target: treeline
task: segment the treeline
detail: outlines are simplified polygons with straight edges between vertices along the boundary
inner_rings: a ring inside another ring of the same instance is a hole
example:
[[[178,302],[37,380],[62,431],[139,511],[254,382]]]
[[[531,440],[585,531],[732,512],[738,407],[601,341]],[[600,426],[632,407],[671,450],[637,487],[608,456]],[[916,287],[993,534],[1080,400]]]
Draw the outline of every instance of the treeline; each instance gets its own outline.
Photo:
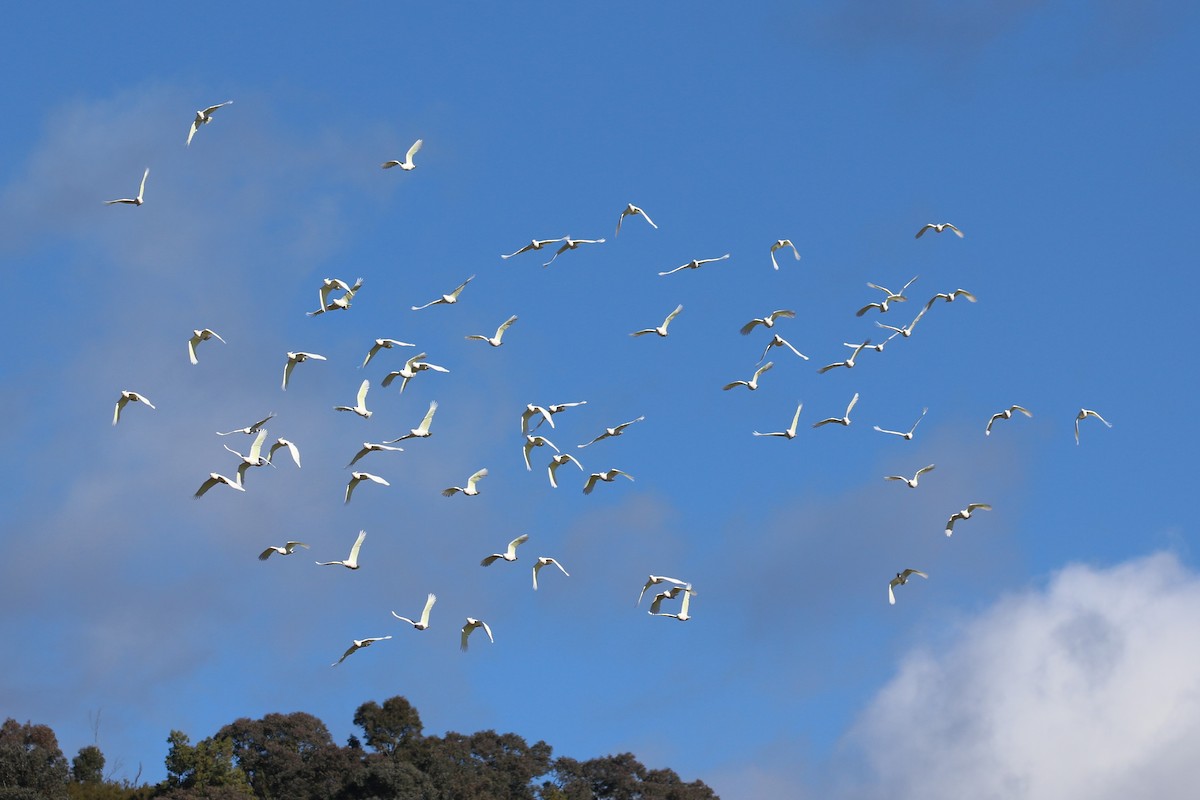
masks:
[[[260,719],[240,718],[194,744],[181,730],[169,733],[165,781],[153,786],[110,780],[104,774],[105,758],[97,746],[86,746],[68,763],[51,728],[7,719],[0,729],[0,800],[267,800],[707,800],[718,797],[701,781],[686,783],[671,769],[648,769],[629,753],[582,761],[552,756],[552,747],[542,741],[530,744],[517,734],[483,731],[468,735],[450,732],[442,736],[425,736],[418,712],[405,698],[396,695],[381,704],[370,701],[358,707],[353,719],[362,736],[352,735],[343,747],[335,743],[323,721],[307,713],[269,714]]]

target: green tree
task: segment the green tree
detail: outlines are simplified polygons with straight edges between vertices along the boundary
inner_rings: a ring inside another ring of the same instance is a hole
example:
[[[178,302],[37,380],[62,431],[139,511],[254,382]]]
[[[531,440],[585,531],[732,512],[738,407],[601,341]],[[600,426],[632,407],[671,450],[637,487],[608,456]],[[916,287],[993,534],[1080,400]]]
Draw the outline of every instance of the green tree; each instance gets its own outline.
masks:
[[[99,784],[103,782],[103,770],[106,760],[100,749],[94,745],[90,745],[80,748],[76,757],[72,761],[71,777],[74,782],[79,783]]]
[[[554,764],[557,787],[567,800],[712,800],[718,797],[703,781],[684,783],[673,770],[649,770],[629,752],[581,762],[565,757],[557,759]],[[557,796],[546,793],[545,797]]]
[[[179,730],[172,730],[167,740],[170,746],[165,762],[168,774],[160,789],[171,797],[230,796],[247,797],[253,794],[247,776],[234,762],[232,741],[227,737],[207,738],[192,746],[187,735]]]
[[[353,718],[354,724],[362,729],[366,744],[377,752],[392,755],[402,746],[421,737],[423,727],[417,710],[403,696],[396,696],[386,699],[382,706],[372,700],[359,706]]]
[[[59,746],[53,730],[46,725],[21,724],[10,718],[0,726],[0,798],[6,799],[23,797],[22,790],[34,790],[39,800],[67,800],[68,763]]]
[[[233,756],[248,779],[255,795],[264,800],[330,800],[335,797],[348,777],[361,764],[349,749],[344,750],[333,743],[330,733],[322,721],[314,716],[303,712],[288,714],[271,713],[258,720],[242,718],[218,730],[217,738],[228,738],[231,742]]]

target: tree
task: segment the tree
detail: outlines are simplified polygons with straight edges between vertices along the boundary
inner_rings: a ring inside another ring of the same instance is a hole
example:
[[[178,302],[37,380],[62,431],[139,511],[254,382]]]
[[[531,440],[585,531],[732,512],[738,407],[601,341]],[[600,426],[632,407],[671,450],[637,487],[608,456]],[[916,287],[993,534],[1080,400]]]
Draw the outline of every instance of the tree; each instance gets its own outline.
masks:
[[[289,714],[269,713],[260,720],[241,718],[219,730],[216,737],[231,740],[233,757],[248,779],[255,795],[264,800],[329,800],[335,797],[349,774],[359,765],[351,752],[335,745],[327,728],[321,720],[303,711]]]
[[[396,696],[386,699],[381,707],[374,700],[363,704],[356,710],[353,720],[355,725],[362,728],[366,744],[377,752],[392,755],[402,746],[421,737],[423,727],[417,710],[403,696]]]
[[[68,763],[59,746],[55,735],[51,728],[45,725],[21,724],[10,718],[0,726],[0,798],[21,798],[20,790],[34,790],[40,800],[67,800]]]
[[[630,752],[581,762],[563,757],[554,761],[554,771],[561,794],[556,795],[543,792],[545,797],[565,797],[569,800],[713,800],[717,797],[710,787],[700,781],[685,784],[673,770],[648,770]]]
[[[79,783],[99,784],[103,782],[103,770],[105,763],[105,757],[99,748],[93,744],[80,748],[77,755],[72,761],[71,777],[74,782]]]
[[[189,742],[189,737],[181,731],[172,730],[167,740],[170,746],[165,763],[169,775],[160,788],[170,797],[200,797],[229,796],[246,797],[253,794],[245,773],[233,762],[233,743],[228,737],[203,739],[193,747]]]

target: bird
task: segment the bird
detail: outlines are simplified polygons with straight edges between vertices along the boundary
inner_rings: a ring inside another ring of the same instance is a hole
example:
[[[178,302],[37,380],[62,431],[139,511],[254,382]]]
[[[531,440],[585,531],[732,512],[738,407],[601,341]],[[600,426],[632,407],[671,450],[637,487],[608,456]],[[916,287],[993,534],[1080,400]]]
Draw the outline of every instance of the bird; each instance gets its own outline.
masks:
[[[351,307],[351,302],[356,294],[361,288],[364,282],[362,278],[358,278],[352,286],[346,286],[344,282],[339,281],[330,287],[322,287],[321,294],[321,306],[315,311],[307,312],[307,316],[314,316],[337,310],[345,310]],[[326,298],[333,288],[341,288],[345,290],[343,295],[330,301]]]
[[[642,599],[645,593],[651,586],[663,583],[671,583],[678,587],[683,588],[685,587],[690,588],[690,584],[681,580],[664,576],[649,575],[647,581],[643,587],[635,604],[635,607],[639,606]]]
[[[605,428],[604,432],[590,441],[584,444],[577,445],[578,448],[584,448],[601,440],[612,437],[622,435],[626,428],[636,423],[644,420],[644,414],[635,419],[612,427]]]
[[[659,272],[659,276],[666,276],[680,271],[686,269],[696,269],[705,264],[723,260],[730,258],[730,254],[728,253],[720,257],[705,259],[695,259],[669,271]]]
[[[398,340],[387,338],[376,338],[375,343],[369,351],[360,368],[365,367],[381,349],[391,349],[395,347],[415,347],[415,344],[404,342]]]
[[[683,305],[680,304],[668,315],[660,326],[636,331],[630,334],[632,337],[638,337],[649,334],[656,334],[660,337],[664,337],[668,336],[668,327],[670,323],[683,309]]]
[[[209,473],[209,477],[199,488],[195,493],[194,498],[198,499],[204,495],[209,489],[218,484],[224,484],[238,491],[246,492],[241,480],[244,471],[240,469],[236,480],[215,472]]]
[[[923,578],[928,578],[927,574],[921,571],[909,568],[907,568],[902,572],[898,572],[894,578],[889,582],[888,593],[889,603],[895,605],[894,587],[906,584],[912,575],[917,575]]]
[[[946,525],[945,532],[947,537],[952,535],[955,522],[960,519],[970,519],[973,514],[976,510],[992,510],[992,506],[988,504],[978,503],[970,503],[966,508],[951,515]]]
[[[442,495],[448,497],[460,492],[467,496],[476,496],[479,492],[477,486],[478,481],[487,476],[488,472],[487,468],[483,468],[474,473],[468,478],[466,487],[452,486],[442,491]]]
[[[417,139],[410,147],[407,152],[403,161],[395,160],[386,161],[381,164],[381,169],[388,169],[399,166],[403,170],[410,171],[416,168],[413,159],[414,155],[420,150],[423,145],[423,139]]]
[[[345,467],[348,468],[356,463],[363,457],[371,452],[386,451],[393,451],[402,452],[403,448],[392,446],[387,444],[364,442],[362,447],[349,463]]]
[[[352,570],[359,570],[358,557],[361,547],[366,535],[366,530],[360,530],[357,538],[351,549],[348,558],[342,561],[314,562],[319,565],[340,565]]]
[[[801,258],[795,246],[790,239],[779,239],[771,247],[771,259],[774,269],[778,272],[779,266],[775,257],[775,252],[784,247],[791,247],[795,260],[799,261]]]
[[[522,534],[509,542],[505,552],[492,554],[481,560],[480,564],[485,567],[489,566],[497,560],[502,559],[509,562],[517,561],[516,549],[529,538],[529,534]]]
[[[431,610],[436,602],[437,598],[434,593],[429,593],[424,607],[420,617],[417,621],[401,616],[392,611],[392,615],[396,618],[412,625],[416,630],[420,631],[428,629]]]
[[[911,335],[914,327],[924,315],[929,308],[923,307],[918,313],[916,317],[906,326],[902,327],[891,326],[878,321],[875,322],[876,326],[885,329],[890,330],[894,332],[890,339],[898,335],[907,338]]]
[[[651,610],[651,615],[675,618],[683,623],[692,618],[689,614],[690,599],[694,595],[689,585],[683,589],[684,596],[679,613],[670,614],[672,613],[655,612]]]
[[[1108,428],[1112,428],[1112,424],[1106,421],[1100,414],[1095,411],[1081,408],[1076,417],[1075,422],[1075,439],[1077,446],[1079,443],[1079,423],[1088,417],[1095,417],[1105,424]]]
[[[565,403],[553,404],[542,407],[527,406],[527,409],[532,408],[544,408],[546,414],[539,417],[533,427],[536,430],[545,421],[550,422],[552,428],[554,427],[553,416],[564,411],[569,408],[586,404],[588,401],[577,401]],[[523,433],[524,431],[525,420],[523,416]]]
[[[743,326],[740,330],[741,335],[748,335],[756,326],[761,325],[770,328],[774,326],[777,318],[795,318],[796,312],[792,310],[784,309],[779,309],[762,318],[754,318]]]
[[[112,425],[117,426],[122,409],[130,402],[140,402],[152,409],[157,409],[144,395],[134,391],[122,390],[119,398],[115,405]]]
[[[288,451],[297,467],[301,468],[300,454],[297,446],[289,440],[283,438],[279,438],[272,445],[268,452],[267,462],[272,462],[273,456],[276,451],[281,448],[287,448]]]
[[[615,476],[622,475],[631,481],[635,480],[632,476],[616,468],[612,468],[604,472],[596,473],[592,473],[587,480],[583,489],[583,494],[590,494],[598,481],[609,482],[615,481]]]
[[[752,391],[757,390],[759,376],[773,367],[773,361],[769,361],[757,369],[749,381],[740,380],[729,383],[723,386],[723,390],[729,390],[738,386],[745,386]]]
[[[263,425],[277,415],[272,411],[269,415],[254,423],[248,426],[226,432],[216,432],[216,435],[223,436],[239,433],[248,435],[252,435],[257,433],[261,430]]]
[[[335,406],[333,410],[352,412],[367,420],[374,414],[365,407],[365,399],[370,387],[369,379],[364,379],[361,384],[357,396],[356,405],[352,407],[346,406]]]
[[[319,289],[319,308],[323,311],[327,310],[329,303],[328,298],[333,291],[338,290],[345,292],[351,291],[350,285],[340,279],[334,278],[323,278],[322,285]]]
[[[958,297],[965,297],[969,302],[973,303],[977,302],[977,298],[967,290],[959,288],[950,293],[939,293],[932,297],[926,304],[925,309],[928,310],[939,298],[948,302],[952,302]]]
[[[193,330],[193,335],[188,341],[188,350],[190,363],[197,366],[198,362],[195,351],[196,346],[201,342],[215,338],[223,343],[226,341],[223,338],[210,329],[206,328],[201,330]]]
[[[568,462],[574,463],[583,472],[583,466],[579,461],[569,454],[559,454],[552,457],[551,461],[548,467],[549,480],[552,488],[558,488],[556,480],[556,472],[559,466]]]
[[[558,240],[563,242],[550,260],[542,265],[544,268],[549,266],[557,257],[568,250],[576,250],[581,244],[603,243],[607,240],[603,238],[594,240],[580,239],[573,239],[569,236],[565,236]]]
[[[552,429],[555,427],[550,411],[545,407],[534,404],[527,404],[526,408],[521,415],[521,428],[522,434],[527,434],[529,427],[529,420],[535,415],[540,415],[541,419],[549,423]]]
[[[227,450],[240,458],[242,463],[249,467],[259,467],[269,463],[269,459],[263,457],[261,454],[262,447],[267,433],[266,429],[260,428],[247,454],[242,454],[226,445],[222,446]]]
[[[523,453],[525,462],[527,467],[527,471],[531,471],[531,465],[529,457],[530,452],[534,447],[549,446],[557,453],[559,450],[551,441],[544,437],[530,434],[525,434],[526,442],[523,446]]]
[[[907,302],[908,298],[903,294],[907,289],[920,276],[913,276],[902,288],[899,292],[894,292],[887,288],[870,282],[867,283],[868,287],[879,290],[885,293],[885,297],[883,301],[876,303],[871,303],[863,307],[856,312],[856,316],[860,317],[872,308],[878,308],[881,313],[887,312],[889,307],[889,302]]]
[[[344,505],[350,502],[351,496],[356,486],[363,480],[368,480],[386,486],[391,486],[385,479],[370,473],[353,471],[351,474],[351,478],[347,485],[345,494]]]
[[[129,204],[139,206],[144,203],[144,190],[147,178],[150,170],[147,166],[139,187],[139,192],[135,198],[127,199],[117,199],[104,201],[105,204]]]
[[[475,275],[472,275],[448,294],[444,294],[435,300],[421,306],[412,306],[412,311],[421,310],[437,304],[453,304],[457,302],[460,294],[467,285],[474,279]]]
[[[560,569],[565,576],[569,577],[569,573],[565,569],[556,559],[549,557],[538,557],[535,564],[532,569],[532,576],[533,588],[536,592],[538,588],[537,580],[538,574],[542,567],[552,564]]]
[[[874,430],[888,434],[896,435],[905,440],[913,440],[915,429],[923,419],[929,410],[926,406],[923,411],[921,415],[908,432],[901,432],[882,429],[880,426],[873,426]]]
[[[502,343],[502,337],[505,331],[518,319],[518,315],[512,315],[498,327],[494,335],[490,337],[480,334],[475,334],[464,336],[468,340],[479,340],[484,341],[494,347],[499,347]]]
[[[853,368],[856,362],[855,360],[861,351],[872,345],[869,338],[861,344],[852,344],[842,343],[854,349],[850,357],[840,362],[835,362],[824,366],[818,369],[818,374],[822,374],[834,368],[840,367]]]
[[[632,204],[627,204],[626,208],[622,211],[617,224],[614,236],[619,235],[622,223],[625,217],[629,216],[638,215],[642,216],[653,228],[657,229],[658,227],[642,209]]]
[[[1011,419],[1014,411],[1020,412],[1031,419],[1032,413],[1027,409],[1019,405],[1014,405],[993,415],[992,415],[987,424],[985,431],[985,436],[989,436],[993,425],[997,421],[1002,419],[1005,420]]]
[[[482,628],[487,634],[490,641],[494,644],[494,638],[491,630],[486,622],[469,617],[466,617],[466,623],[461,630],[460,649],[465,653],[468,649],[468,638],[473,631],[477,628]]]
[[[283,377],[282,385],[282,389],[286,391],[290,376],[296,364],[301,363],[309,359],[323,361],[328,360],[323,356],[318,354],[305,352],[292,352],[288,351]]]
[[[529,244],[510,254],[504,255],[500,258],[507,259],[532,250],[539,250],[547,245],[563,241],[564,236],[558,238],[541,240],[533,239]]]
[[[412,429],[406,434],[396,439],[387,441],[386,444],[393,444],[411,438],[427,438],[431,435],[430,428],[433,417],[438,407],[437,401],[431,401],[428,409],[421,423],[416,428]]]
[[[757,363],[761,363],[766,357],[770,350],[776,347],[784,346],[791,350],[794,354],[806,361],[810,359],[808,356],[800,352],[791,344],[778,334],[774,334],[771,341],[764,350],[762,355]]]
[[[814,423],[812,427],[816,428],[824,425],[833,423],[840,424],[844,426],[848,426],[852,423],[849,418],[850,413],[857,402],[860,394],[856,392],[847,407],[844,417],[840,418],[827,418]]]
[[[185,145],[190,147],[190,143],[201,125],[212,122],[212,114],[217,110],[222,107],[232,104],[233,101],[226,101],[197,111],[194,119],[191,124]]]
[[[360,640],[358,639],[352,640],[353,644],[349,647],[338,661],[331,665],[335,667],[341,663],[350,655],[358,650],[366,647],[378,641],[387,640],[393,637],[389,636],[365,638]]]
[[[667,590],[656,594],[653,599],[648,613],[653,615],[658,613],[663,601],[669,599],[675,599],[679,593],[685,590],[683,586],[674,586]]]
[[[296,541],[287,541],[284,546],[271,546],[264,550],[257,558],[261,561],[265,561],[273,554],[278,554],[282,556],[290,555],[294,553],[296,547],[302,547],[309,550],[309,545],[305,543]]]
[[[789,440],[795,438],[797,429],[798,421],[803,405],[802,401],[798,405],[790,426],[785,431],[764,433],[753,431],[753,435],[758,436],[783,437]]]
[[[920,475],[926,472],[932,471],[936,466],[932,464],[918,470],[911,479],[903,476],[886,476],[883,480],[896,481],[902,481],[910,488],[917,488]]]
[[[955,233],[959,238],[963,238],[963,234],[954,224],[948,223],[927,223],[916,233],[915,238],[919,238],[927,231],[931,229],[938,234],[948,229]]]
[[[444,373],[450,372],[447,368],[420,360],[426,357],[427,353],[421,352],[408,359],[401,370],[391,372],[380,382],[383,387],[388,387],[397,376],[403,378],[399,393],[403,393],[409,381],[422,371],[434,371]]]

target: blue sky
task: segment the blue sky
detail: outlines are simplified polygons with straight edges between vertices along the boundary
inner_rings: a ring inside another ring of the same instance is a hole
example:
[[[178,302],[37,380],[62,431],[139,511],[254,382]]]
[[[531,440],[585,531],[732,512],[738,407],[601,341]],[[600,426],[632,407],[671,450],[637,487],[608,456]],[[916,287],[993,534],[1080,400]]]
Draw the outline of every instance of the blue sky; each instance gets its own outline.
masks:
[[[723,796],[876,796],[880,784],[927,798],[937,785],[1023,786],[1030,796],[1100,796],[1071,761],[1009,746],[1063,718],[1091,730],[1090,708],[1114,709],[1105,726],[1123,731],[1109,789],[1154,775],[1169,796],[1200,724],[1195,677],[1148,675],[1143,666],[1185,664],[1200,647],[1190,622],[1199,595],[1190,492],[1191,298],[1196,292],[1195,185],[1197,13],[1184,3],[975,2],[760,4],[746,10],[619,3],[588,11],[545,2],[470,10],[355,3],[288,14],[244,4],[12,10],[4,47],[22,77],[5,83],[0,252],[12,298],[0,325],[11,348],[0,375],[4,403],[0,636],[12,649],[0,682],[0,712],[53,726],[69,755],[93,739],[88,715],[103,710],[98,742],[121,776],[159,780],[170,729],[201,739],[237,717],[303,709],[322,718],[341,742],[357,704],[403,693],[431,731],[510,730],[578,759],[625,751],[711,784]],[[271,411],[270,434],[296,441],[304,463],[250,471],[245,494],[220,487],[193,501],[207,473],[237,466],[213,432],[247,425]],[[551,490],[543,447],[525,472],[518,418],[525,405],[581,401],[544,434],[594,472],[616,466],[635,476],[583,496],[577,470]],[[440,402],[431,438],[359,462],[392,486],[362,485],[344,506],[345,465],[364,442],[395,438],[416,425],[431,400]],[[887,323],[905,325],[932,295],[962,287],[979,299],[932,306],[910,337],[861,354],[855,369],[816,373]],[[693,582],[692,621],[652,618],[632,603],[651,572]],[[720,386],[750,376],[772,332],[737,333],[747,320],[785,307],[798,313],[774,328],[812,360],[776,350],[756,392]],[[449,374],[422,373],[401,395],[378,384],[408,356],[397,348],[359,366],[377,336],[413,342]],[[351,310],[310,318],[323,277],[365,280]],[[538,252],[500,260],[532,238],[607,238],[563,255],[547,270]],[[488,621],[497,639],[458,652],[458,630],[467,615]],[[856,310],[916,276],[907,303],[856,318]],[[416,633],[389,615],[418,613],[428,591],[439,595],[430,630]],[[344,556],[360,528],[368,532],[357,572],[312,565]],[[520,532],[531,535],[516,564],[477,565]],[[907,566],[930,573],[886,604],[886,580]],[[313,545],[299,556],[259,563],[256,553],[291,538]],[[545,574],[535,595],[528,572],[538,555],[557,557],[572,575]],[[483,466],[491,471],[474,499],[439,495]],[[327,355],[297,367],[286,394],[278,387],[287,350]],[[335,413],[368,378],[370,419]],[[183,147],[194,110],[227,100],[228,106]],[[187,363],[186,338],[205,326],[224,336]],[[942,535],[946,517],[971,501],[995,506]],[[121,389],[142,391],[158,409],[131,406],[109,425]],[[465,340],[514,314],[501,348]],[[790,237],[803,257],[771,269],[769,245]],[[667,338],[630,336],[683,304]],[[394,636],[330,669],[353,637]],[[982,435],[989,416],[1015,402],[1033,411]],[[805,405],[795,441],[751,436],[787,426],[798,401]],[[410,311],[475,275],[456,305]],[[378,168],[424,138],[413,172]],[[578,450],[607,426],[643,416],[624,436]],[[1025,696],[1028,681],[1066,658],[1062,679]],[[143,207],[102,205],[135,193],[143,168],[151,167]],[[935,462],[916,490],[881,480]],[[1077,447],[1072,422],[1081,406],[1099,411],[1114,427],[1087,420]],[[908,725],[904,759],[888,749],[888,725]],[[950,221],[966,234],[913,236],[924,223]],[[629,218],[614,237],[619,211],[634,202],[660,227]],[[727,252],[731,259],[666,277],[656,273]],[[1008,701],[1023,703],[1011,730],[990,723]],[[849,428],[810,424],[841,413],[860,394]],[[928,407],[912,442],[872,431],[906,428]],[[1153,708],[1186,708],[1168,725]]]

